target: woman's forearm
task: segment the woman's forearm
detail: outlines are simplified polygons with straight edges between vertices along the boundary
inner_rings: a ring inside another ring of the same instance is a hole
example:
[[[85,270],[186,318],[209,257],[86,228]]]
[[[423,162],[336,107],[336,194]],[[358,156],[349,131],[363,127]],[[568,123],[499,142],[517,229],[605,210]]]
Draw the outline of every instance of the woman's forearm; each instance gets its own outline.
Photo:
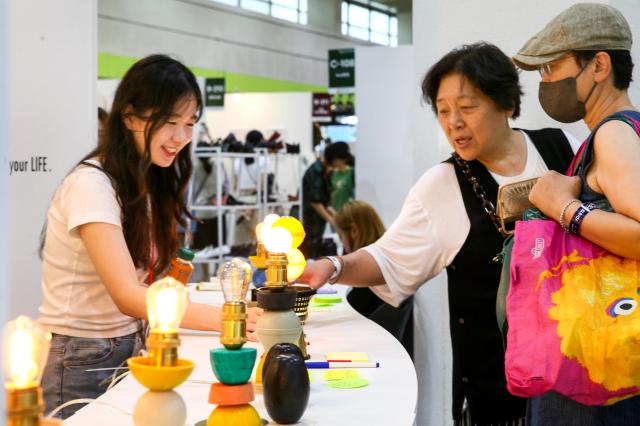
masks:
[[[619,256],[632,259],[640,259],[640,223],[633,219],[621,214],[607,212],[596,209],[587,214],[580,226],[579,234],[584,238]],[[579,206],[571,206],[570,212],[565,217],[571,218]]]
[[[365,287],[386,284],[381,271],[375,259],[365,250],[359,250],[342,257],[344,264],[342,272],[338,282],[357,287]]]

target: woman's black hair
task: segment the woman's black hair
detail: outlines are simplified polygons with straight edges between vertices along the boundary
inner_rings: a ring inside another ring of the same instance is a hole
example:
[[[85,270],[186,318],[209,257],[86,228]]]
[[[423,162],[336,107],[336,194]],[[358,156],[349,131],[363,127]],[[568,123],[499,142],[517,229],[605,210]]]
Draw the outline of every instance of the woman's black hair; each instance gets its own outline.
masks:
[[[629,87],[632,80],[632,74],[634,65],[630,51],[626,50],[604,50],[609,56],[611,61],[614,78],[614,86],[619,90],[627,90]],[[595,57],[599,50],[588,50],[584,51],[575,51],[577,62],[583,67]]]
[[[182,149],[170,167],[159,167],[151,162],[150,143],[155,134],[170,118],[179,102],[189,99],[195,100],[197,107],[197,118],[201,117],[203,106],[202,97],[196,78],[188,68],[176,60],[164,55],[151,55],[136,62],[127,72],[118,86],[108,118],[104,136],[98,147],[83,159],[98,158],[104,171],[112,182],[122,209],[122,224],[125,240],[135,265],[139,268],[149,268],[151,261],[151,250],[154,245],[157,252],[152,267],[155,276],[159,275],[169,264],[178,247],[177,224],[185,225],[184,216],[191,216],[185,206],[184,196],[192,171],[191,153],[188,148]],[[125,124],[125,119],[133,116],[147,121],[144,133],[145,146],[142,155],[138,152],[133,135]]]
[[[522,91],[519,81],[518,73],[514,64],[500,49],[493,45],[485,42],[479,42],[468,45],[464,45],[453,50],[448,53],[429,69],[422,82],[422,91],[424,100],[432,106],[433,111],[437,114],[436,101],[437,95],[441,81],[445,76],[452,74],[460,74],[470,81],[474,86],[491,99],[503,110],[513,110],[512,118],[519,117]]]

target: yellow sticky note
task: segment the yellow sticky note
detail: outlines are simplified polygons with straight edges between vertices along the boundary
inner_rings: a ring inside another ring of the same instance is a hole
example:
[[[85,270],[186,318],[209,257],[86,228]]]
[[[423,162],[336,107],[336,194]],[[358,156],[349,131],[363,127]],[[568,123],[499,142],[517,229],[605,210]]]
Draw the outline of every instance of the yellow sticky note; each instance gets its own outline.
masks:
[[[311,382],[315,381],[314,380],[314,376],[311,370],[308,370],[309,380]]]
[[[339,369],[334,370],[329,370],[325,371],[324,376],[324,381],[329,381],[349,379],[355,379],[360,378],[360,374],[357,370]]]
[[[368,356],[366,352],[330,352],[326,354],[326,361],[341,361],[362,362],[368,362]]]

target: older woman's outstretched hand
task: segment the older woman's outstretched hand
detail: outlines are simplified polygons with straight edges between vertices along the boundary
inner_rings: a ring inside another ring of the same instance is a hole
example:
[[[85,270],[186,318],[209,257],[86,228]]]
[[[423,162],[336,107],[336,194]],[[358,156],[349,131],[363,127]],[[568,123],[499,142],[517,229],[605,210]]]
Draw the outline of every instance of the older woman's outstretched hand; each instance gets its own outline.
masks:
[[[548,171],[540,178],[533,187],[529,195],[529,199],[533,205],[542,211],[545,215],[551,219],[558,220],[563,207],[571,200],[576,198],[580,195],[581,183],[580,178],[576,176],[566,176],[554,171]]]
[[[297,280],[299,282],[305,283],[315,289],[322,287],[329,279],[335,270],[334,266],[330,260],[326,259],[321,259],[308,264],[302,274]]]

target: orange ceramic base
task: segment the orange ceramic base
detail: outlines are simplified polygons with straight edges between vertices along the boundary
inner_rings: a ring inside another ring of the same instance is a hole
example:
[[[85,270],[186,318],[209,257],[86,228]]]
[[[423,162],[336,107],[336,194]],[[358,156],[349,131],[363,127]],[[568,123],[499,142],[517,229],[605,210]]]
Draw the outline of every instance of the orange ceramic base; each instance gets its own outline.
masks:
[[[254,400],[254,391],[252,383],[248,382],[240,385],[227,385],[220,383],[213,383],[210,388],[209,399],[209,403],[223,406],[244,405]]]

